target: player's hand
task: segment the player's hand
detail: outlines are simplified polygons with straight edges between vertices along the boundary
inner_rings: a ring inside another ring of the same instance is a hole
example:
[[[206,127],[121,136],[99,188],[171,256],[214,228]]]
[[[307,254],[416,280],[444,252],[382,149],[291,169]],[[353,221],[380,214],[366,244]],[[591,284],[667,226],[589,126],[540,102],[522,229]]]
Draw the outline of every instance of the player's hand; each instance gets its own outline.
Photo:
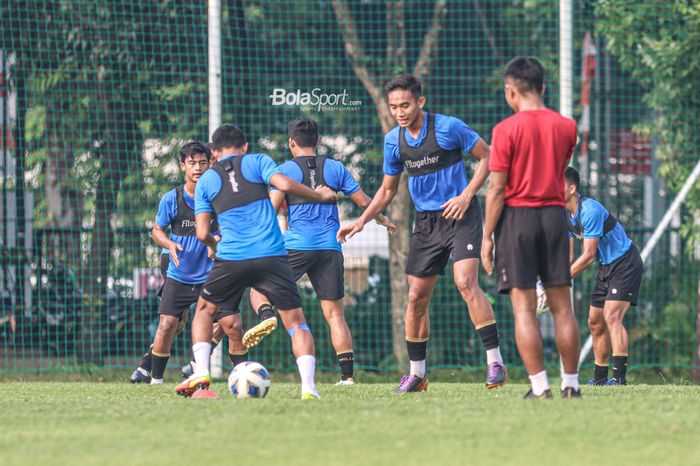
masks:
[[[315,191],[320,194],[321,194],[322,198],[322,202],[337,202],[337,193],[328,187],[321,185],[316,188]]]
[[[439,207],[444,210],[442,215],[445,219],[460,221],[469,207],[472,198],[464,194],[461,194],[450,199]]]
[[[217,247],[218,243],[221,239],[221,236],[216,235],[212,235],[215,242],[214,247],[210,246],[207,246],[207,250],[209,259],[214,260],[216,256]]]
[[[361,232],[365,224],[358,220],[343,227],[338,230],[337,237],[338,242],[344,243],[358,233]]]
[[[389,234],[393,236],[396,233],[397,229],[396,225],[391,222],[389,218],[383,215],[378,215],[375,219],[375,220],[379,225],[383,226],[388,230]]]
[[[180,244],[173,241],[172,241],[168,249],[170,256],[173,261],[174,265],[179,268],[179,263],[180,263],[177,252],[183,250],[183,246]]]
[[[488,275],[492,275],[494,266],[493,264],[494,252],[494,247],[493,238],[484,236],[482,243],[481,254],[482,266],[484,270]]]

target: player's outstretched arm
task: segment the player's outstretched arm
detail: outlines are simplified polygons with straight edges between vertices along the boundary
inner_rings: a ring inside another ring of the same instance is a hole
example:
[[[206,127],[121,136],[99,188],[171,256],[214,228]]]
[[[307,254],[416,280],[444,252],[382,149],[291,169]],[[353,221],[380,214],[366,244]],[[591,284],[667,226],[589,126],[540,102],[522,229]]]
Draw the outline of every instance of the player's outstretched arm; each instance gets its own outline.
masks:
[[[370,220],[374,218],[384,210],[390,203],[396,195],[399,185],[401,174],[393,175],[389,175],[385,174],[383,180],[382,184],[372,200],[358,220],[340,228],[337,234],[337,240],[342,243],[349,239],[357,233],[361,231],[366,223]]]
[[[494,248],[493,236],[495,229],[502,212],[505,196],[505,189],[508,178],[508,172],[492,172],[489,182],[486,198],[484,234],[481,253],[482,265],[486,273],[490,276],[493,272]]]
[[[168,250],[171,257],[176,267],[179,267],[179,259],[177,255],[177,251],[183,250],[182,245],[171,240],[164,229],[159,225],[155,223],[151,231],[151,235],[155,242],[160,246]]]
[[[577,276],[596,260],[597,249],[600,238],[584,238],[583,243],[582,255],[571,264],[570,273],[572,278]]]
[[[281,191],[285,193],[307,198],[311,200],[322,202],[333,202],[337,201],[337,194],[332,190],[326,186],[320,186],[313,190],[306,186],[286,176],[276,172],[270,179],[269,184]]]
[[[372,198],[370,197],[360,188],[360,189],[348,197],[356,204],[356,205],[363,209],[365,209],[371,204]],[[373,219],[380,225],[384,226],[388,231],[390,235],[394,235],[396,232],[396,226],[383,214],[379,213]]]

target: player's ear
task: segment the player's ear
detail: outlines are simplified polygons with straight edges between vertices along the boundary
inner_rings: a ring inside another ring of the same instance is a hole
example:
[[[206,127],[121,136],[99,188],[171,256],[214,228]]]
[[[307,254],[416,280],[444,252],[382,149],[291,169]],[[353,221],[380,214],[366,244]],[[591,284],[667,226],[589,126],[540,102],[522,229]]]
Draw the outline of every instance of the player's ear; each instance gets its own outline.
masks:
[[[426,96],[420,96],[417,101],[419,107],[422,108],[426,104],[427,100],[425,97]]]
[[[542,96],[544,96],[546,88],[546,84],[543,83],[542,90],[540,94]]]
[[[244,154],[246,154],[248,152],[249,148],[249,143],[246,142],[242,148],[243,155]]]

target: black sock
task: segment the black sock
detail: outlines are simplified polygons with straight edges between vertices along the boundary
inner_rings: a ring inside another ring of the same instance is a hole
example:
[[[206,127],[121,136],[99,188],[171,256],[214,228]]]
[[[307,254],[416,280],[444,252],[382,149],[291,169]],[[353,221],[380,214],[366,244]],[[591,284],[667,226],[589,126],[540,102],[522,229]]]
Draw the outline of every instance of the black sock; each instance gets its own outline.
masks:
[[[259,317],[259,321],[261,322],[267,319],[275,316],[275,312],[273,307],[269,303],[265,303],[258,307],[257,312],[257,313]]]
[[[152,364],[151,377],[154,379],[163,379],[164,372],[168,362],[170,355],[164,356],[159,356],[152,353]]]
[[[499,345],[499,338],[497,326],[497,322],[494,322],[477,329],[476,330],[482,341],[486,350],[497,348]]]
[[[233,354],[229,353],[229,355],[230,359],[234,366],[234,367],[243,362],[248,361],[248,357],[247,352],[246,353],[240,354]]]
[[[150,373],[151,372],[152,360],[151,349],[152,351],[152,346],[151,344],[148,351],[143,355],[142,360],[138,367],[140,367]]]
[[[612,359],[613,379],[620,384],[626,385],[626,375],[628,356],[626,355],[613,355]]]
[[[426,359],[427,347],[427,341],[419,342],[413,342],[406,340],[407,351],[409,356],[409,360],[414,361],[421,361]]]
[[[602,366],[595,363],[594,366],[594,374],[593,379],[595,384],[602,384],[607,382],[608,376],[608,369],[609,369],[608,365]]]
[[[353,377],[354,354],[351,350],[350,352],[346,352],[337,354],[337,358],[340,368],[341,372],[341,376],[343,380]]]

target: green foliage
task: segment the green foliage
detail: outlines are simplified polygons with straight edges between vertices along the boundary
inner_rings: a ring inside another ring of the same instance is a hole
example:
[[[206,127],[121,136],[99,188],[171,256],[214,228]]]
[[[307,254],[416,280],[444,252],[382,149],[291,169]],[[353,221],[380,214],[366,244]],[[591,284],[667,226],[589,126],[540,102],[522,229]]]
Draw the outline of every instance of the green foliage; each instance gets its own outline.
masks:
[[[627,71],[646,88],[644,101],[654,112],[654,121],[641,127],[657,140],[656,155],[662,163],[658,171],[668,183],[671,191],[678,191],[700,158],[700,134],[697,130],[697,125],[700,120],[700,94],[697,89],[700,78],[700,3],[693,1],[660,2],[651,0],[633,2],[599,1],[597,7],[598,19],[597,23],[598,32],[607,38],[609,49]],[[700,240],[700,234],[693,221],[700,213],[700,190],[691,190],[686,202],[688,209],[688,219],[681,231],[691,239]]]

